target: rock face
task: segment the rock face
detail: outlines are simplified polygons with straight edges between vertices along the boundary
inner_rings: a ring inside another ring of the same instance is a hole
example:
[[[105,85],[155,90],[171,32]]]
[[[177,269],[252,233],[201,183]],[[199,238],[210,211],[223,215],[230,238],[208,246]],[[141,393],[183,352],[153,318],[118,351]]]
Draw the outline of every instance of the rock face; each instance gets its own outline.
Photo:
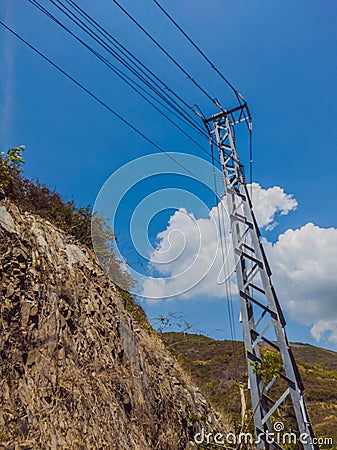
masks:
[[[1,367],[0,390],[0,449],[171,449],[193,448],[193,436],[203,428],[208,431],[221,429],[221,425],[202,396],[163,345],[157,335],[142,328],[125,309],[122,295],[111,281],[105,278],[92,252],[85,247],[76,245],[73,239],[45,221],[28,213],[23,214],[5,199],[0,204],[0,361]]]

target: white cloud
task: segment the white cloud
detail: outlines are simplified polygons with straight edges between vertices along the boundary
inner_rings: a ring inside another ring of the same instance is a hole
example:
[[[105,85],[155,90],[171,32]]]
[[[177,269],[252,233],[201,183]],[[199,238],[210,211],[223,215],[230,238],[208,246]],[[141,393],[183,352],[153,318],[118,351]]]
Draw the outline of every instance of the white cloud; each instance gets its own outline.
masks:
[[[142,295],[149,298],[165,298],[177,295],[186,298],[198,295],[204,295],[216,297],[223,296],[222,282],[224,278],[222,267],[222,250],[219,244],[217,208],[211,210],[208,218],[196,219],[192,213],[188,213],[184,208],[180,208],[170,219],[167,229],[157,235],[159,243],[150,257],[151,261],[150,268],[166,278],[149,278],[144,282]],[[224,254],[229,247],[228,242],[223,241]]]
[[[229,238],[223,240],[223,246],[219,245],[220,237],[218,223],[218,208],[213,206],[208,218],[196,219],[193,214],[188,212],[183,208],[179,209],[170,219],[167,229],[157,235],[158,244],[154,252],[150,256],[150,269],[167,278],[149,278],[144,282],[142,295],[149,298],[163,298],[178,295],[186,298],[198,295],[204,295],[216,297],[223,297],[224,290],[225,273],[232,273],[234,268],[233,257],[230,253],[230,245]],[[276,215],[280,214],[284,215],[297,206],[297,202],[282,189],[276,186],[266,190],[255,182],[252,186],[255,214],[260,226],[273,226]],[[220,218],[225,224],[225,229],[229,230],[229,222],[225,203],[222,203]],[[227,266],[224,272],[222,260],[222,251],[224,254]],[[224,235],[222,229],[220,234]]]
[[[325,338],[325,332],[331,332],[330,341],[337,341],[337,255],[336,251],[337,245],[337,228],[321,228],[309,223],[298,229],[294,230],[290,229],[280,235],[275,245],[264,241],[266,251],[273,269],[273,277],[281,302],[292,319],[307,325],[313,325],[311,332],[316,341]]]
[[[292,319],[312,327],[311,332],[314,339],[337,343],[337,229],[333,228],[324,229],[309,223],[296,230],[290,229],[283,233],[274,244],[265,240],[264,243],[273,273],[273,280],[282,305]],[[167,278],[148,278],[143,285],[142,295],[151,298],[163,298],[175,295],[188,298],[199,295],[210,297],[224,297],[224,276],[217,224],[217,208],[212,208],[208,218],[197,219],[183,208],[177,211],[170,219],[167,229],[158,234],[158,246],[151,255],[150,268],[158,274]],[[275,218],[279,215],[284,215],[297,208],[297,202],[292,196],[285,193],[283,189],[277,186],[265,190],[255,183],[252,185],[255,214],[260,226],[269,229],[274,227],[276,223]],[[233,258],[227,254],[227,261],[231,272],[233,268]],[[227,239],[224,249],[229,248],[230,244]],[[231,287],[235,293],[236,288],[232,280]]]
[[[318,341],[326,340],[334,344],[337,344],[337,321],[335,320],[321,320],[314,324],[314,325],[311,330],[311,333],[315,340]]]
[[[264,190],[258,183],[252,183],[251,187],[254,210],[258,223],[260,227],[266,227],[267,230],[272,229],[278,224],[275,220],[277,215],[286,215],[291,211],[297,209],[297,201],[292,197],[294,196],[285,193],[283,188],[276,186]]]

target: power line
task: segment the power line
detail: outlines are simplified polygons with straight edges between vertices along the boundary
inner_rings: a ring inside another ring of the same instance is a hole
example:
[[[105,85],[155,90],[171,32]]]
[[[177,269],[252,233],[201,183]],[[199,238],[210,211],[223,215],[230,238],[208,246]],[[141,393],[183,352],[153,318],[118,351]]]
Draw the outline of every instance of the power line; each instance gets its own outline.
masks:
[[[166,84],[150,69],[140,60],[134,55],[122,44],[72,0],[63,0],[69,5],[73,7],[83,18],[101,34],[107,38],[109,42],[122,53],[124,57],[133,64],[146,76],[149,78],[150,82],[154,83],[163,93],[167,95],[163,89],[147,75],[145,74],[144,70],[149,74],[170,92],[185,106],[193,112],[199,117],[202,118],[202,114],[199,113],[193,108],[180,96],[175,92]],[[60,4],[58,6],[54,0],[48,0],[71,20],[110,53],[120,62],[155,92],[159,97],[167,101],[141,76],[132,69],[129,64],[118,56],[116,56],[116,52],[112,50],[110,46],[104,41],[81,20],[68,8],[59,0],[55,1]],[[209,138],[208,134],[193,120],[191,122],[190,115],[187,120],[195,127],[199,133],[208,140]],[[208,156],[213,157],[205,148],[201,148]],[[182,109],[170,96],[167,97]],[[215,161],[221,165],[221,163],[218,158],[214,157]],[[172,103],[168,103],[172,108]],[[217,143],[213,144],[219,147]],[[176,111],[181,114],[181,112],[177,110]],[[67,12],[62,9],[63,7]]]
[[[253,202],[253,185],[252,187],[253,179],[253,134],[252,121],[250,121],[249,126],[249,173],[251,197],[251,198]]]
[[[163,107],[169,109],[149,93],[127,75],[121,71],[114,65],[105,58],[75,34],[68,28],[63,24],[36,0],[27,0],[29,2],[61,27],[79,42],[83,45],[102,62],[120,78],[130,87],[134,90],[147,102],[158,112],[162,115],[174,126],[196,145],[203,151],[210,156],[212,155],[194,139],[183,129],[178,125],[168,116],[149,100],[140,90],[144,92],[156,101]],[[137,87],[132,84],[133,82]],[[170,112],[175,115],[171,110]]]
[[[233,306],[233,300],[228,262],[228,249],[226,239],[226,226],[224,218],[223,209],[224,207],[218,191],[215,170],[214,143],[212,137],[210,140],[210,146],[212,158],[213,176],[213,180],[217,210],[217,214],[221,255],[221,259],[225,280],[225,294],[227,301],[228,321],[229,321],[233,355],[235,372],[235,381],[238,377],[238,361],[235,342],[236,340],[236,336]],[[221,200],[217,203],[218,199]]]
[[[193,108],[173,90],[166,84],[152,71],[136,57],[124,46],[105,29],[100,25],[88,14],[82,9],[72,0],[65,0],[67,4],[73,7],[81,17],[82,17],[108,41],[117,51],[113,50],[109,45],[92,30],[68,8],[59,0],[55,0],[60,4],[58,5],[52,0],[50,0],[57,8],[83,30],[113,56],[132,73],[138,78],[173,109],[195,128],[198,133],[208,138],[203,129],[181,106],[177,101],[173,99],[169,92],[186,107],[193,112],[195,112]],[[134,67],[130,66],[131,63]]]
[[[48,0],[55,6],[73,22],[91,37],[136,76],[168,105],[168,107],[163,104],[157,99],[124,73],[114,66],[116,70],[120,72],[132,83],[136,84],[137,87],[148,95],[176,117],[185,122],[203,137],[208,140],[208,136],[202,128],[183,110],[181,111],[181,107],[173,100],[180,109],[177,109],[171,102],[171,96],[169,102],[145,79],[136,72],[123,58],[118,56],[114,50],[82,21],[68,8],[59,0],[55,1],[61,5],[57,5],[54,0]],[[187,103],[170,88],[138,59],[127,50],[124,46],[102,27],[83,10],[71,0],[64,0],[76,9],[78,13],[103,34],[108,36],[109,40],[111,39],[113,43],[119,46],[125,51],[127,60],[131,60],[130,56],[134,59],[171,92],[185,105],[186,105],[195,112]],[[131,86],[136,91],[161,114],[211,158],[211,154],[185,131],[164,113],[157,108],[152,102],[147,99],[135,88]],[[106,64],[112,64],[103,57],[99,56],[95,50],[92,50],[94,54]],[[159,85],[155,83],[162,93],[167,95]],[[66,29],[66,27],[56,19],[55,19],[62,27]],[[27,0],[31,2],[38,3],[37,0]],[[181,118],[176,115],[176,112],[182,116]],[[141,70],[147,78],[148,77],[143,70]],[[216,163],[221,164],[218,158]],[[82,42],[77,36],[74,37]],[[91,47],[84,43],[87,48]],[[149,78],[150,83],[154,81]],[[170,106],[174,111],[169,110]],[[51,16],[50,11],[47,15]],[[126,80],[123,80],[128,84]],[[66,10],[65,12],[62,8]],[[73,33],[68,31],[73,35]]]
[[[241,101],[245,101],[241,94],[238,91],[232,84],[219,70],[214,64],[207,56],[199,47],[182,28],[164,8],[157,0],[153,0],[154,2],[165,15],[175,26],[201,55],[223,80],[234,92],[239,102]]]
[[[218,108],[222,110],[221,106],[218,103],[186,70],[181,64],[177,62],[175,58],[168,53],[163,46],[161,46],[151,34],[131,15],[117,0],[112,0],[127,16],[150,40],[178,67],[195,86]]]
[[[121,56],[107,44],[105,40],[101,38],[92,30],[68,8],[59,0],[56,0],[58,4],[56,4],[54,0],[48,0],[79,27],[84,31],[115,58],[134,75],[139,79],[165,102],[188,122],[200,133],[204,134],[200,126],[188,116],[178,103],[173,100],[161,87],[154,83],[144,71],[138,67],[134,68],[128,63],[130,62],[134,65],[129,55],[125,55]],[[122,45],[107,32],[109,40],[116,49],[116,45]],[[77,11],[80,8],[70,0],[66,0],[67,3],[72,5]],[[90,16],[85,13],[80,16],[85,15],[86,20],[90,23]],[[139,73],[139,71],[144,74],[144,76]],[[118,47],[117,51],[121,52]],[[102,30],[105,30],[101,27]]]
[[[55,63],[26,40],[7,25],[0,20],[0,24],[12,34],[37,54],[70,80],[82,90],[85,92],[97,102],[111,113],[131,129],[158,150],[163,153],[194,178],[201,181],[195,174],[178,161],[171,155],[161,147],[148,137],[130,122],[119,114],[106,103],[88,89],[63,69]]]

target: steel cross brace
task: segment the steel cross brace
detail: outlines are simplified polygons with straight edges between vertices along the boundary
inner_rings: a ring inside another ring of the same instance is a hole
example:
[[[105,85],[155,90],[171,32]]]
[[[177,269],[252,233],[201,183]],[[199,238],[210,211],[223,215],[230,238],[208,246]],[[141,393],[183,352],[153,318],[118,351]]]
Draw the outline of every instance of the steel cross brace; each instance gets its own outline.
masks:
[[[229,111],[224,111],[204,121],[212,141],[218,146],[226,193],[227,206],[230,218],[232,243],[234,252],[237,283],[240,296],[240,307],[244,341],[248,365],[248,376],[256,436],[260,435],[262,441],[256,445],[258,449],[284,449],[280,443],[267,443],[266,432],[272,433],[271,416],[278,410],[282,410],[282,405],[287,398],[291,400],[292,414],[297,423],[298,431],[304,440],[299,444],[306,450],[319,450],[319,446],[315,444],[314,435],[307,411],[303,395],[303,387],[299,372],[286,336],[284,317],[271,280],[271,271],[261,242],[259,229],[254,215],[253,208],[245,180],[242,166],[237,152],[234,135],[234,127],[244,121],[251,127],[251,117],[246,103]],[[260,346],[261,342],[279,353],[281,364],[278,375],[266,386],[254,365],[262,363]],[[272,399],[267,395],[269,388],[281,380],[288,386],[278,398]]]

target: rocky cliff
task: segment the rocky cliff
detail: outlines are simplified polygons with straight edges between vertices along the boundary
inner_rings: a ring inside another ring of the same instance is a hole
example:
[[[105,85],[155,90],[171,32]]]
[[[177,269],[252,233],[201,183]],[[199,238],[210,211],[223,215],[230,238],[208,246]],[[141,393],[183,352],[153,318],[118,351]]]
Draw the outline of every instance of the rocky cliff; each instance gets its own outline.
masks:
[[[1,368],[0,391],[0,448],[9,449],[177,449],[193,448],[193,435],[203,427],[208,430],[220,429],[219,419],[211,410],[208,404],[177,363],[167,352],[156,334],[143,327],[126,311],[123,296],[113,283],[105,278],[92,252],[49,223],[29,213],[22,213],[5,199],[0,204],[0,360]]]

